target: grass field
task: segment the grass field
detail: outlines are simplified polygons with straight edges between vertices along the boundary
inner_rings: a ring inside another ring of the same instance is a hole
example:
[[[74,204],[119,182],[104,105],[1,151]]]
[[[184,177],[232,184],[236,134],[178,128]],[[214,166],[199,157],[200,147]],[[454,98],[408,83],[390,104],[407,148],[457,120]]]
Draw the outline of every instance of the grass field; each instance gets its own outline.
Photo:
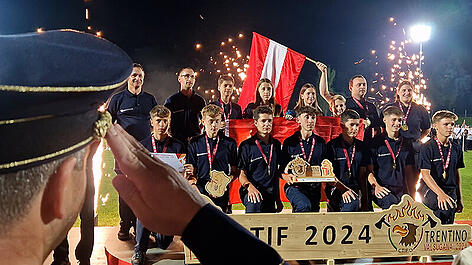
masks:
[[[104,164],[103,171],[103,175],[99,191],[98,214],[98,226],[115,226],[119,224],[118,203],[118,195],[112,186],[111,181],[115,174],[113,170],[114,166],[113,154],[109,150],[105,150],[103,162]],[[466,168],[460,170],[462,178],[462,192],[464,207],[464,212],[456,215],[456,220],[472,220],[472,151],[464,153],[464,157]],[[233,206],[233,209],[238,210],[244,209],[241,203]],[[289,203],[284,203],[285,208],[291,208]],[[321,207],[326,207],[326,203],[322,203]],[[75,223],[78,225],[79,221]]]

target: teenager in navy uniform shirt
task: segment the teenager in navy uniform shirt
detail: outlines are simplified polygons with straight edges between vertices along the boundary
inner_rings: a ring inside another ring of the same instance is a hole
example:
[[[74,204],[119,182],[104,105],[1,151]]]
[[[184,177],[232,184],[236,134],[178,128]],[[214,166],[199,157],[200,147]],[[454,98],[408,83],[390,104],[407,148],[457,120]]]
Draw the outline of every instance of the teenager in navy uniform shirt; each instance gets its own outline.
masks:
[[[175,138],[169,135],[168,131],[169,131],[171,120],[171,113],[169,109],[161,105],[156,105],[150,112],[150,122],[152,129],[152,134],[148,137],[141,141],[141,144],[148,150],[153,153],[174,153],[181,154],[186,152],[184,144]],[[132,265],[144,264],[146,252],[148,248],[149,237],[152,232],[143,226],[139,219],[136,222],[136,244],[134,250],[134,254],[131,261]],[[155,236],[158,247],[165,250],[173,240],[173,236],[167,236],[156,234]]]
[[[171,96],[166,100],[164,105],[171,110],[172,114],[171,117],[172,121],[171,126],[171,134],[182,142],[187,145],[190,138],[201,133],[199,119],[200,121],[200,112],[206,104],[204,99],[193,90],[193,87],[195,83],[196,75],[192,68],[187,67],[180,70],[178,74],[178,81],[180,84],[180,91]]]
[[[128,80],[127,89],[115,94],[111,99],[108,106],[108,110],[112,116],[113,120],[121,126],[138,141],[142,141],[150,135],[151,128],[149,123],[150,117],[149,113],[152,108],[157,105],[155,98],[149,93],[142,91],[142,87],[145,75],[142,65],[134,64],[132,73]],[[123,200],[119,197],[120,230],[117,237],[121,240],[130,240],[129,231],[131,226],[135,227],[136,218],[134,214]],[[116,162],[115,165],[115,173],[122,174]]]
[[[463,153],[460,146],[456,143],[448,139],[452,133],[455,121],[459,118],[452,112],[443,110],[435,113],[432,118],[433,126],[438,134],[423,145],[420,151],[420,158],[419,163],[422,175],[421,186],[419,191],[423,198],[423,203],[432,210],[436,216],[440,219],[442,224],[453,224],[455,213],[460,213],[463,209],[459,168],[464,168]]]
[[[280,170],[282,173],[288,163],[297,157],[300,157],[312,166],[321,166],[321,162],[326,158],[326,144],[323,138],[313,133],[316,121],[317,111],[313,106],[303,106],[297,109],[297,121],[300,125],[300,130],[284,140],[281,156]],[[294,183],[296,177],[292,174],[282,174],[282,178],[288,183],[285,186],[285,193],[287,197],[292,205],[293,212],[319,212],[320,208],[321,188],[321,183]]]
[[[254,121],[257,131],[255,135],[244,141],[240,144],[238,154],[238,166],[241,171],[239,178],[241,185],[240,193],[241,199],[246,208],[246,213],[254,213],[263,212],[268,213],[281,211],[283,207],[279,194],[279,181],[280,173],[278,169],[281,145],[279,141],[273,138],[270,134],[272,130],[273,118],[273,109],[267,106],[259,106],[254,111]]]
[[[414,86],[412,82],[408,80],[400,81],[396,90],[395,102],[386,105],[386,107],[391,106],[398,106],[404,113],[401,135],[407,138],[411,138],[413,142],[413,147],[415,150],[415,163],[414,168],[417,173],[412,175],[411,177],[407,179],[408,193],[414,198],[416,191],[416,185],[418,181],[419,175],[418,161],[419,157],[419,151],[422,144],[420,140],[427,136],[431,130],[431,124],[429,115],[424,106],[416,104],[413,100]]]
[[[226,136],[219,132],[223,111],[221,107],[211,104],[204,107],[202,111],[202,119],[205,130],[203,134],[192,138],[189,144],[187,156],[186,172],[188,173],[190,179],[194,179],[191,183],[196,186],[199,192],[207,196],[226,213],[231,213],[231,205],[228,205],[229,199],[229,183],[223,196],[219,197],[215,197],[209,194],[205,187],[210,180],[210,172],[213,170],[222,172],[233,179],[233,176],[239,176],[239,171],[237,168],[237,145],[235,140]]]
[[[234,86],[234,78],[229,75],[221,75],[218,79],[218,90],[220,94],[220,98],[217,100],[211,103],[223,108],[223,120],[225,121],[231,119],[242,119],[242,112],[241,108],[238,104],[231,101],[231,98],[233,94]]]
[[[407,177],[415,174],[414,167],[414,151],[412,145],[411,139],[404,137],[400,133],[403,117],[403,113],[397,106],[390,106],[383,110],[383,120],[386,126],[386,132],[376,136],[370,146],[373,167],[373,171],[369,175],[368,180],[372,188],[374,202],[383,209],[387,209],[393,204],[398,204],[404,194],[408,194],[408,189],[406,183]]]
[[[360,207],[360,200],[362,200],[362,206],[363,210],[368,210],[366,177],[367,167],[370,162],[370,158],[365,144],[361,141],[355,138],[358,133],[360,120],[359,114],[353,110],[345,110],[340,117],[340,121],[342,132],[339,136],[328,142],[327,147],[327,157],[332,162],[334,173],[340,182],[346,187],[341,190],[334,185],[327,183],[325,191],[328,199],[328,210],[338,212],[352,212],[359,211]]]
[[[367,82],[365,78],[361,75],[356,75],[350,79],[349,84],[349,88],[351,92],[351,97],[346,98],[346,109],[351,109],[356,111],[364,121],[365,127],[363,142],[369,142],[373,137],[373,135],[380,133],[380,129],[382,125],[382,122],[379,117],[377,107],[373,104],[365,99],[365,97],[367,90]]]

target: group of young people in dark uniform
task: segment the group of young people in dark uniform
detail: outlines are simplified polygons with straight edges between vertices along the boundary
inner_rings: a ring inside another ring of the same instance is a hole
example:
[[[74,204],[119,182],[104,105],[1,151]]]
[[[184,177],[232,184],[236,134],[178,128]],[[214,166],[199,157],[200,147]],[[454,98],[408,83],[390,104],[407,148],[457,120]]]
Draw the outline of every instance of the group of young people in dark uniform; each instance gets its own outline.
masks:
[[[418,190],[425,204],[446,224],[454,222],[454,213],[462,210],[459,169],[464,166],[461,149],[448,139],[458,116],[448,111],[437,111],[432,118],[435,134],[424,144],[419,141],[430,133],[431,122],[427,110],[413,101],[413,84],[409,81],[403,81],[398,85],[395,102],[388,105],[380,113],[375,105],[365,100],[367,82],[363,76],[354,76],[348,84],[352,95],[346,99],[340,96],[322,92],[328,88],[320,83],[321,94],[330,104],[334,115],[340,117],[342,133],[328,142],[314,133],[316,119],[321,113],[316,101],[316,91],[313,85],[304,87],[295,110],[287,111],[287,116],[300,124],[300,129],[281,143],[271,136],[274,117],[285,116],[281,107],[274,99],[274,88],[270,80],[262,79],[256,86],[256,100],[243,111],[239,105],[231,101],[234,85],[233,77],[223,74],[218,80],[219,99],[206,106],[203,99],[192,90],[195,83],[195,73],[190,67],[179,70],[178,79],[181,86],[180,91],[167,99],[165,105],[159,105],[140,89],[144,75],[142,67],[136,64],[133,71],[142,79],[133,81],[133,73],[127,87],[140,87],[138,92],[128,89],[114,96],[108,107],[115,120],[134,136],[134,131],[148,131],[147,136],[137,138],[151,153],[186,153],[184,176],[197,191],[206,196],[225,213],[231,213],[229,202],[229,183],[238,178],[242,186],[239,193],[247,213],[272,213],[281,211],[283,207],[280,197],[279,180],[284,179],[287,183],[284,188],[294,212],[316,212],[320,210],[322,183],[297,183],[295,175],[283,173],[287,163],[299,156],[311,166],[319,166],[325,158],[332,162],[335,175],[342,186],[327,183],[324,190],[328,199],[328,211],[372,211],[372,201],[383,209],[388,209],[391,205],[399,203],[404,193],[414,197],[417,191],[416,186],[421,171],[423,177]],[[253,118],[257,132],[238,146],[225,129],[229,119]],[[138,220],[135,254],[132,260],[132,264],[143,264],[145,257],[150,231],[143,227]],[[134,216],[125,221],[121,210],[127,206],[120,201],[121,228],[118,237],[127,241],[130,227],[134,225]],[[161,248],[167,248],[174,238],[157,234],[156,241]],[[215,187],[214,178],[227,178],[226,187]],[[356,138],[362,122],[365,128],[362,141]],[[221,189],[216,193],[211,188]]]

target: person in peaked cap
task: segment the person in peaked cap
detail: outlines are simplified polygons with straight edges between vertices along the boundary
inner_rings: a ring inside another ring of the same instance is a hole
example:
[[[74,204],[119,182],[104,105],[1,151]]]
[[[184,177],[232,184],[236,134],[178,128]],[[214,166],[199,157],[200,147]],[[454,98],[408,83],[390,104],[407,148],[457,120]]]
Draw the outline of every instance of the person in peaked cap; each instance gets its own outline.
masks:
[[[89,188],[93,184],[91,166],[92,157],[99,142],[97,139],[104,136],[107,128],[111,123],[111,115],[97,111],[115,89],[122,86],[130,75],[132,62],[125,52],[110,42],[91,35],[68,30],[16,35],[0,36],[0,134],[3,139],[0,144],[0,249],[0,259],[13,264],[43,264],[44,260],[49,254],[66,236],[84,202],[93,195]],[[82,234],[82,241],[79,245],[78,252],[88,252],[88,257],[78,257],[81,264],[88,264],[93,244],[93,201],[92,206],[83,208],[90,218],[82,218],[82,228],[86,228],[87,235]],[[66,253],[62,260],[55,260],[56,263],[68,263],[68,247],[61,252]]]
[[[182,240],[196,255],[203,264],[220,264],[229,249],[238,249],[247,254],[228,260],[227,264],[240,264],[250,256],[253,263],[278,264],[284,262],[276,251],[204,200],[183,177],[159,160],[151,157],[149,152],[118,125],[111,125],[111,118],[109,114],[97,112],[98,107],[107,100],[114,90],[124,84],[131,73],[132,61],[121,49],[109,42],[89,34],[72,31],[49,31],[41,33],[5,36],[0,36],[0,135],[9,141],[0,141],[0,260],[15,264],[30,264],[41,265],[52,250],[63,240],[76,218],[84,200],[87,176],[90,171],[92,157],[98,145],[97,139],[104,135],[125,175],[119,175],[112,181],[115,187],[145,226],[157,232],[169,235],[182,235]],[[224,230],[225,238],[220,237]]]

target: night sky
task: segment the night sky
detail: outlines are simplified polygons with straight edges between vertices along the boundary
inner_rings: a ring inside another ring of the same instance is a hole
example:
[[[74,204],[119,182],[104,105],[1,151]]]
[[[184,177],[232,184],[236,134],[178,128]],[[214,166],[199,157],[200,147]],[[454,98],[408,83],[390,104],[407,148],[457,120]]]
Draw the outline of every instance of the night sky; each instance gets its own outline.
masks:
[[[208,58],[216,53],[220,42],[243,31],[245,39],[238,47],[249,55],[251,32],[255,31],[289,47],[313,59],[322,61],[337,71],[332,90],[348,95],[347,82],[353,74],[364,74],[370,82],[373,70],[370,54],[371,48],[384,55],[389,42],[395,34],[388,20],[391,16],[408,31],[409,26],[418,23],[429,23],[432,27],[432,35],[430,40],[424,44],[425,62],[423,69],[430,88],[427,94],[433,104],[433,109],[446,108],[462,113],[469,103],[465,99],[472,97],[472,53],[470,48],[472,41],[472,0],[424,1],[230,1],[159,1],[87,0],[47,1],[1,0],[0,5],[0,34],[7,34],[34,31],[39,27],[46,29],[69,28],[85,30],[88,25],[103,32],[103,37],[117,44],[128,52],[134,60],[143,64],[146,71],[145,89],[155,95],[160,104],[168,96],[178,90],[175,72],[182,67],[191,66],[197,69],[208,65]],[[299,78],[296,90],[305,82],[318,83],[318,71],[313,64],[306,62]],[[90,21],[85,21],[85,7],[90,10]],[[197,42],[204,46],[199,52],[194,49]],[[363,63],[353,64],[363,58]]]

